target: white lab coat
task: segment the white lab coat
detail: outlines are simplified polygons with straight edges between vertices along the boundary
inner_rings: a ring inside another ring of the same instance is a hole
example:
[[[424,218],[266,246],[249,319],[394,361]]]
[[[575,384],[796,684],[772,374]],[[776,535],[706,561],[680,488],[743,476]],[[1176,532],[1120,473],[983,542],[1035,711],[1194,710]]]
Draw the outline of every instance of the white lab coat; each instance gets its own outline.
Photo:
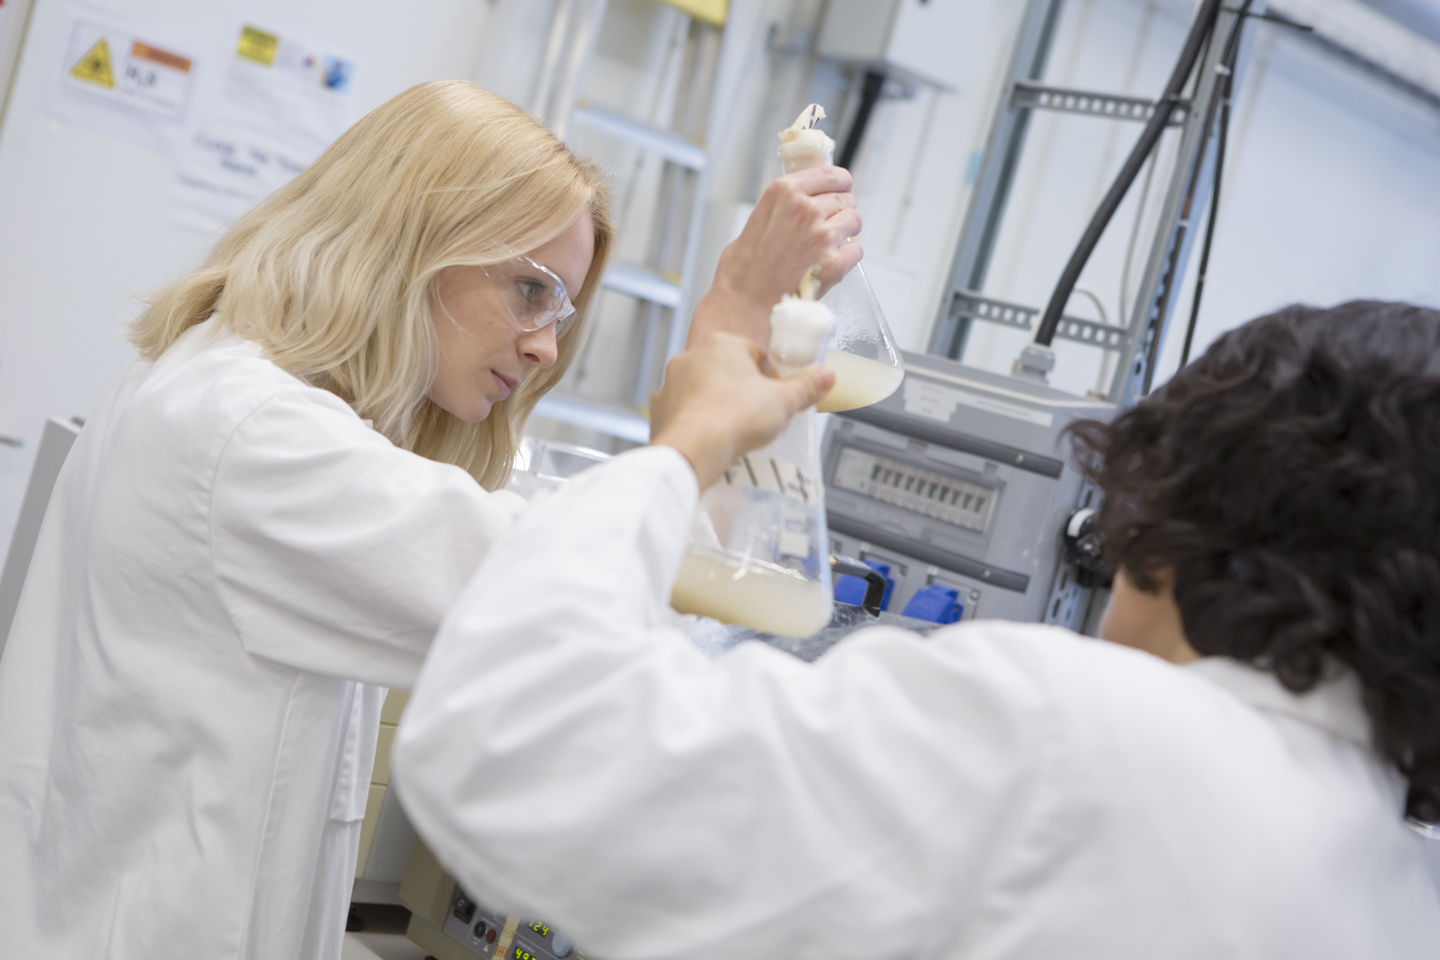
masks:
[[[1371,750],[1355,683],[1345,676],[1307,696],[1291,696],[1264,673],[1217,658],[1186,667],[1049,627],[977,621],[940,630],[927,640],[894,628],[872,628],[849,638],[812,665],[752,642],[711,661],[695,650],[665,607],[698,496],[692,472],[674,450],[651,447],[593,469],[546,503],[533,505],[494,549],[444,624],[414,690],[397,741],[392,780],[429,845],[476,898],[546,919],[595,956],[681,960],[919,957],[1054,960],[1428,958],[1440,957],[1440,902],[1423,866],[1422,839],[1402,823],[1402,778]]]
[[[334,395],[307,385],[265,360],[258,345],[224,333],[213,319],[190,330],[153,365],[139,361],[84,428],[57,482],[0,670],[0,956],[7,960],[277,960],[338,958],[385,686],[409,686],[441,618],[522,501],[485,492],[463,471],[395,448]]]

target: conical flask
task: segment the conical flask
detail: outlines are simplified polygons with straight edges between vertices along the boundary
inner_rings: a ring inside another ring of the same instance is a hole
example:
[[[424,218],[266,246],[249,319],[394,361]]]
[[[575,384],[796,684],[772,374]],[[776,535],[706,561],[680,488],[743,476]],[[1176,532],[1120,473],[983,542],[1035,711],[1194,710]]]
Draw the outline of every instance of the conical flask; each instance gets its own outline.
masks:
[[[769,633],[808,637],[828,625],[833,607],[828,534],[820,473],[820,443],[814,408],[795,414],[786,430],[766,447],[737,459],[719,482],[703,493],[671,599],[674,609]],[[822,303],[787,296],[771,312],[770,362],[782,376],[815,365],[834,320]]]
[[[904,367],[895,341],[861,265],[857,265],[819,301],[829,307],[836,320],[834,335],[822,363],[836,373],[835,387],[816,405],[819,412],[837,412],[869,406],[893,394],[904,378]],[[823,107],[811,103],[790,128],[779,133],[779,153],[786,174],[833,162],[835,142],[813,124],[826,116]]]

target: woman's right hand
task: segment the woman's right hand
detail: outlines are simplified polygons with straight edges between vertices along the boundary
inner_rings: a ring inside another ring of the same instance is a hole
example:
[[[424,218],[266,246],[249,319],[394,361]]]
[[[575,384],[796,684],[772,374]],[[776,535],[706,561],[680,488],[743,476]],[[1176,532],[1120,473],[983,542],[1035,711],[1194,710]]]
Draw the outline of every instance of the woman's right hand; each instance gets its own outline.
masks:
[[[807,269],[819,266],[822,295],[860,261],[864,251],[859,242],[845,242],[859,233],[863,224],[851,191],[852,177],[844,168],[824,165],[775,179],[765,190],[738,238],[724,249],[711,288],[696,305],[690,328],[690,344],[713,331],[743,335],[763,346],[769,339],[769,311],[786,293],[794,293]]]
[[[753,340],[732,334],[710,332],[699,337],[668,363],[662,388],[651,397],[651,444],[673,446],[691,463],[702,491],[717,481],[737,456],[767,444],[784,429],[794,414],[816,403],[834,385],[834,372],[818,365],[784,379],[773,378],[760,371],[763,352]]]

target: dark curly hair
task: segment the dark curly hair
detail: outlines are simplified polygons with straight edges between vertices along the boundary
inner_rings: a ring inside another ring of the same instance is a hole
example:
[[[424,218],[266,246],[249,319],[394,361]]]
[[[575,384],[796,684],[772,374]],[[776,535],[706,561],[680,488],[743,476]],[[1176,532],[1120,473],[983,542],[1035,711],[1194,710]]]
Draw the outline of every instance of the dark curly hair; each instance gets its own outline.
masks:
[[[1309,691],[1320,681],[1329,657],[1350,666],[1362,683],[1376,748],[1409,779],[1408,815],[1427,822],[1440,821],[1440,312],[1406,304],[1356,301],[1326,310],[1296,305],[1252,321],[1222,336],[1200,358],[1114,423],[1082,422],[1071,429],[1080,466],[1106,493],[1100,519],[1108,556],[1140,589],[1156,590],[1155,572],[1173,569],[1175,597],[1187,639],[1197,652],[1242,660],[1271,672],[1293,693]]]

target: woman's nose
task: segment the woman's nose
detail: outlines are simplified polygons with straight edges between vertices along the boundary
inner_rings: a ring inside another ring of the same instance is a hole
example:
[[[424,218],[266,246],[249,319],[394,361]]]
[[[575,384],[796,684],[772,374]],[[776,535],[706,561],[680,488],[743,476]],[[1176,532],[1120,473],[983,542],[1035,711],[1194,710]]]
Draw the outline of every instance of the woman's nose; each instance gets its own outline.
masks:
[[[558,360],[558,347],[555,329],[556,324],[552,322],[538,330],[523,333],[519,343],[522,355],[529,364],[542,369],[552,366]]]

